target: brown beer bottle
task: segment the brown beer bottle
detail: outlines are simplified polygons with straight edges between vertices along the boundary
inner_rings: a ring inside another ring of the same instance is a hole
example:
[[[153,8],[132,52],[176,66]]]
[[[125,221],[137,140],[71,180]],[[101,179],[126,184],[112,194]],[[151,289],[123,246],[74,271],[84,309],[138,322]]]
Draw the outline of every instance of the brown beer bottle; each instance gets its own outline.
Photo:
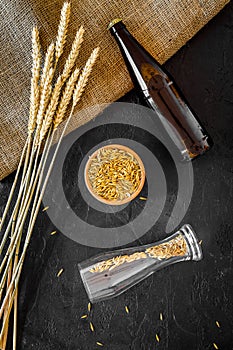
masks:
[[[180,150],[184,159],[193,159],[208,150],[212,145],[212,141],[193,113],[188,106],[187,102],[178,90],[171,77],[161,66],[139,43],[129,32],[121,19],[115,19],[109,24],[108,28],[115,39],[120,49],[135,87],[142,93],[149,107],[155,110],[165,128],[176,145]]]

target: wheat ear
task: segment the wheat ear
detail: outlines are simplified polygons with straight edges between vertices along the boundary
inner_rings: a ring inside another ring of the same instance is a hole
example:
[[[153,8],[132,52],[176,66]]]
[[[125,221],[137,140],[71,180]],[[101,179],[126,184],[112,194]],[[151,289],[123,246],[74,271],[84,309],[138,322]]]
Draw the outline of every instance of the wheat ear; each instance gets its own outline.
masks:
[[[66,2],[65,2],[62,8],[61,13],[60,22],[59,24],[57,37],[55,47],[55,53],[56,63],[62,54],[66,40],[67,32],[70,16],[70,3]]]
[[[41,56],[41,47],[39,37],[39,32],[37,27],[34,27],[32,31],[32,61],[33,59],[32,68],[31,88],[30,105],[29,119],[28,126],[28,130],[29,134],[32,134],[36,125],[36,117],[39,106],[39,80],[40,76]]]
[[[73,98],[73,104],[75,107],[81,97],[88,80],[90,74],[92,70],[94,64],[98,56],[99,50],[99,48],[95,48],[92,52],[89,58],[86,63],[84,68],[81,74],[77,84],[74,91]]]
[[[50,70],[53,66],[54,54],[54,50],[55,46],[53,42],[49,45],[49,46],[46,53],[45,57],[43,70],[40,82],[40,90],[42,91],[44,87],[47,75],[48,75]]]
[[[45,118],[44,118],[40,133],[40,142],[42,141],[46,134],[50,126],[57,107],[60,94],[63,85],[65,81],[69,76],[70,72],[71,72],[79,53],[80,48],[83,41],[84,28],[81,26],[77,32],[74,40],[72,46],[71,50],[67,59],[64,66],[62,74],[58,78],[53,91],[51,98],[50,103],[46,112]],[[65,106],[64,105],[64,101],[67,100],[68,91],[66,89],[65,97],[63,101],[59,107],[60,108],[59,112],[60,116],[60,123],[64,116],[61,117],[61,105]]]
[[[65,63],[62,74],[58,78],[56,83],[52,94],[50,103],[46,112],[45,118],[44,118],[40,133],[40,142],[42,141],[46,134],[50,126],[57,107],[62,87],[65,81],[69,76],[70,72],[71,72],[79,53],[80,47],[83,41],[83,37],[84,31],[83,27],[81,26],[79,30],[77,32],[74,40],[72,46],[70,53]],[[61,111],[61,106],[60,108],[59,115]],[[63,119],[63,116],[62,118],[59,119]]]
[[[82,25],[77,32],[74,40],[72,46],[71,50],[67,59],[64,66],[62,73],[58,78],[53,91],[50,103],[47,110],[41,129],[40,134],[40,141],[42,141],[46,134],[46,133],[50,126],[57,107],[58,102],[61,90],[63,85],[65,81],[69,76],[70,72],[71,72],[79,53],[80,48],[83,41],[83,37],[84,31]],[[56,124],[59,124],[64,117],[61,113],[62,105],[64,105],[64,100],[68,100],[66,96],[63,101],[60,105],[59,108],[60,121],[57,120]],[[67,90],[65,94],[67,97]]]
[[[61,76],[59,76],[56,83],[54,88],[52,94],[50,102],[46,111],[45,118],[44,118],[40,132],[40,143],[44,139],[47,132],[52,124],[53,118],[56,111],[59,100],[59,99],[63,84],[63,81]]]
[[[77,81],[79,73],[79,69],[75,69],[66,84],[62,97],[57,110],[56,115],[54,119],[54,129],[56,130],[58,126],[63,120],[68,106],[72,98],[73,93],[76,81]]]
[[[83,41],[84,28],[81,26],[77,32],[74,40],[68,57],[65,63],[64,68],[62,74],[63,79],[67,79],[75,64],[75,60],[76,61],[79,54],[80,48]]]
[[[36,121],[37,125],[35,141],[37,145],[39,138],[39,134],[43,120],[46,109],[51,93],[52,89],[52,85],[51,85],[54,74],[54,69],[52,68],[51,67],[48,74],[46,77],[43,89],[41,92],[40,106],[39,109]]]

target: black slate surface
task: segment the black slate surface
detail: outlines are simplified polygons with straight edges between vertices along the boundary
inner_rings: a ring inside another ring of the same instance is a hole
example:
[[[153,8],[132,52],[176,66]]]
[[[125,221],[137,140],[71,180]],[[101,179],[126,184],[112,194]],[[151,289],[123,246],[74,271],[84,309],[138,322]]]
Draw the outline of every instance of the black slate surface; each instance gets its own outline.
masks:
[[[175,349],[204,350],[214,349],[213,342],[222,350],[233,350],[233,237],[233,218],[232,214],[233,186],[232,140],[233,130],[233,4],[231,3],[171,59],[164,65],[171,73],[213,139],[215,145],[209,153],[193,162],[195,178],[193,198],[183,223],[191,223],[202,240],[204,259],[199,263],[191,262],[178,264],[160,271],[117,298],[94,305],[89,316],[95,327],[95,333],[90,332],[88,320],[81,320],[80,316],[86,313],[88,300],[83,287],[77,267],[79,262],[98,253],[103,250],[79,245],[61,234],[49,235],[55,228],[45,213],[41,213],[38,218],[25,263],[20,287],[19,308],[19,328],[18,349],[69,350],[78,349],[83,350],[100,348],[95,342],[99,341],[104,344],[104,349],[115,350],[150,350],[154,349],[171,350]],[[0,205],[2,213],[14,176],[12,175],[0,183],[1,196]],[[124,97],[121,101],[143,103],[133,90]],[[156,238],[146,234],[139,243],[151,243]],[[59,278],[55,277],[60,268],[64,268],[64,272]],[[125,313],[124,305],[129,306],[130,314]],[[163,313],[163,321],[159,320],[159,313]],[[156,341],[155,335],[159,334],[160,342]],[[214,322],[219,321],[220,329]]]

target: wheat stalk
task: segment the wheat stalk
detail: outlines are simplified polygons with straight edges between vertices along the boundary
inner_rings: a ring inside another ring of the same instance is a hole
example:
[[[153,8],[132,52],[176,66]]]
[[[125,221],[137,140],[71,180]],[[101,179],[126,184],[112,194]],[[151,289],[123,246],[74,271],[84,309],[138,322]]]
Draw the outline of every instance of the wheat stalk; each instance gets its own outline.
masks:
[[[55,47],[55,53],[56,63],[62,54],[66,40],[67,32],[70,16],[70,3],[66,2],[65,2],[61,11],[61,15],[56,42]]]
[[[2,350],[5,350],[6,348],[7,339],[8,331],[9,318],[7,317],[8,311],[7,313],[7,309],[4,310],[4,315],[3,322],[6,322],[6,328],[3,335],[2,344]],[[8,288],[10,283],[12,272],[12,261],[8,271],[7,282],[7,288]]]
[[[23,175],[22,178],[16,203],[14,207],[13,212],[10,218],[7,226],[1,241],[0,248],[0,254],[1,254],[7,240],[11,227],[15,213],[17,210],[18,206],[24,202],[25,194],[23,193],[27,184],[28,184],[29,178],[32,180],[32,177],[29,176],[29,170],[31,167],[32,159],[32,157],[35,153],[32,149],[29,165],[27,159],[24,164],[25,166],[27,163],[28,167],[26,169],[24,165]],[[0,268],[0,273],[1,273],[6,261],[7,257],[8,249],[7,252],[4,257],[1,263]]]
[[[4,210],[1,221],[0,226],[0,231],[1,231],[3,226],[9,209],[11,202],[15,189],[18,179],[21,168],[25,157],[25,154],[27,150],[27,142],[26,142],[23,149],[20,160],[15,177],[10,193]],[[4,236],[1,243],[7,239],[7,235],[6,234],[6,238],[4,234]],[[0,247],[0,255],[2,250]],[[4,245],[1,244],[2,248]]]
[[[28,172],[30,171],[30,181],[28,184],[27,192],[26,193],[21,200],[21,204],[19,214],[15,223],[15,228],[14,232],[11,237],[11,241],[3,259],[0,266],[0,273],[2,273],[4,267],[6,263],[6,265],[0,284],[0,290],[2,290],[5,280],[8,267],[9,267],[10,261],[14,253],[14,251],[17,245],[20,233],[22,231],[27,215],[28,210],[37,184],[40,172],[44,158],[44,154],[43,153],[39,164],[38,165],[38,160],[40,149],[38,146],[35,156],[33,171],[31,173],[31,164],[28,165],[27,174],[25,177],[29,180]],[[48,138],[46,140],[44,149],[46,150],[48,142]],[[9,232],[10,225],[8,225],[6,232]],[[15,214],[16,207],[14,210],[13,215]]]
[[[30,198],[30,194],[28,191],[27,199],[26,203],[22,204],[23,207],[19,216],[17,219],[16,227],[14,232],[12,236],[11,235],[11,240],[7,250],[1,264],[0,269],[1,274],[3,270],[4,269],[0,284],[0,290],[2,290],[4,286],[6,279],[7,274],[10,264],[12,258],[16,247],[20,236],[19,236],[18,232],[21,232],[25,222],[27,213],[29,208],[30,202],[31,196]],[[30,188],[28,189],[31,189],[31,185]],[[4,267],[4,265],[5,266],[5,270]]]
[[[18,301],[18,285],[16,288],[16,291],[14,299],[14,312],[13,329],[13,350],[16,350],[17,332],[17,319]],[[18,262],[18,258],[20,249],[21,237],[20,238],[17,245],[15,255],[13,269],[13,274],[14,272]]]
[[[8,326],[9,322],[8,311],[9,310],[5,309],[4,314],[4,318],[3,322],[7,321],[6,322],[6,326],[3,334],[2,349],[5,350],[7,344]],[[12,273],[14,271],[14,267],[12,266],[12,260],[8,270],[7,284],[7,288],[8,288],[11,280]],[[12,235],[14,231],[15,221],[13,221],[12,226]],[[14,216],[14,220],[16,220],[17,215],[17,211]],[[16,346],[13,346],[13,350],[16,350]],[[13,271],[12,272],[12,267],[13,267]],[[9,303],[8,306],[10,305]],[[16,259],[16,256],[15,257]],[[14,263],[15,265],[15,262]]]
[[[45,76],[45,80],[41,91],[41,95],[38,113],[36,119],[37,128],[36,131],[36,135],[34,139],[32,150],[26,175],[23,184],[20,188],[17,204],[21,199],[23,188],[27,187],[30,178],[30,184],[29,189],[31,189],[34,180],[35,172],[31,173],[31,169],[33,162],[35,154],[36,156],[34,163],[36,164],[39,153],[40,147],[40,143],[38,148],[40,131],[43,120],[44,115],[50,96],[52,87],[51,85],[54,73],[54,69],[51,67],[52,63],[52,57],[54,49],[54,45],[52,43],[48,48],[45,61],[45,65],[43,71],[42,76]],[[0,251],[2,251],[4,245],[9,231],[12,219],[10,220],[4,236],[0,247]],[[1,272],[5,264],[11,248],[12,248],[12,243],[10,245],[0,267],[0,272]],[[36,29],[35,29],[32,36],[33,46],[39,47],[40,46],[37,42],[37,45],[34,44],[35,38],[36,37],[38,41],[38,33]],[[35,65],[33,62],[32,74],[38,74],[38,64],[35,70]],[[22,218],[23,212],[19,217],[20,227],[22,227],[24,223],[25,219],[23,221]],[[29,197],[29,190],[25,199],[26,203],[24,203],[23,209],[27,208],[27,201]],[[34,60],[38,59],[38,54],[37,50],[34,50],[33,57]],[[5,274],[4,274],[0,284],[1,288],[4,282],[5,278]],[[31,119],[31,113],[28,122],[32,124]],[[31,101],[31,106],[33,103],[33,98]],[[40,80],[37,76],[37,82]],[[15,237],[16,233],[12,236]],[[19,224],[16,228],[18,229]],[[9,256],[12,257],[12,255]],[[8,260],[9,263],[9,257]],[[7,266],[8,269],[8,263]]]
[[[12,237],[11,238],[11,242],[8,248],[5,256],[3,262],[6,262],[5,260],[8,260],[1,281],[0,286],[0,290],[4,289],[3,288],[9,266],[15,250],[21,237],[22,232],[24,223],[29,209],[30,204],[32,200],[34,191],[35,191],[36,185],[40,175],[44,160],[43,155],[42,156],[39,167],[38,168],[34,168],[34,171],[38,171],[36,173],[36,178],[34,175],[34,180],[32,179],[28,193],[27,199],[24,203],[20,209],[20,214],[16,223],[15,231]],[[8,294],[6,295],[2,305],[1,313],[2,315],[2,310],[4,310],[5,305],[10,292],[11,292],[12,286],[11,284],[8,289]],[[48,151],[48,147],[46,146],[50,145],[49,140],[49,138],[48,138],[45,145],[44,152]],[[2,263],[1,267],[1,271],[2,271],[2,267],[3,263]],[[40,155],[38,151],[37,156]],[[0,316],[1,319],[1,314]]]
[[[1,231],[13,196],[18,179],[20,170],[26,153],[29,154],[30,150],[31,139],[30,137],[33,132],[35,128],[36,122],[36,115],[38,110],[39,100],[39,84],[38,86],[40,74],[41,56],[41,47],[39,37],[39,32],[37,27],[34,27],[32,31],[32,72],[31,85],[30,106],[28,126],[28,137],[24,146],[23,150],[17,170],[16,175],[8,199],[7,203],[5,207],[0,226],[0,231]],[[24,169],[27,165],[27,156],[24,165]],[[5,236],[3,240],[5,242]]]
[[[58,60],[64,50],[70,13],[70,4],[65,2],[61,11],[61,16],[55,45],[51,42],[44,57],[44,64],[40,80],[40,69],[41,63],[39,33],[36,27],[32,30],[32,54],[33,60],[31,86],[30,109],[28,127],[28,135],[16,175],[16,179],[11,191],[11,196],[8,201],[3,219],[5,220],[22,165],[24,164],[22,178],[16,203],[1,242],[0,251],[2,251],[11,229],[11,239],[1,262],[0,271],[2,275],[0,283],[0,295],[4,292],[4,297],[0,310],[0,320],[3,316],[0,338],[1,347],[6,348],[10,313],[14,305],[13,334],[13,350],[16,350],[17,322],[17,305],[18,285],[26,253],[48,180],[51,173],[60,144],[74,111],[75,107],[82,95],[98,53],[98,48],[93,51],[79,77],[79,69],[77,68],[72,71],[78,56],[83,39],[84,30],[82,26],[77,32],[62,72],[53,87],[53,80]],[[71,100],[72,104],[70,113],[58,141],[51,161],[47,170],[46,165],[49,153],[58,127],[63,121]],[[21,241],[24,230],[25,223],[27,223],[27,229],[21,253],[19,258]],[[31,203],[33,202],[28,224],[26,220]],[[39,160],[39,154],[42,148],[42,143],[44,143],[42,155]]]
[[[21,274],[22,266],[26,253],[27,247],[30,241],[31,236],[35,222],[45,190],[57,153],[62,139],[64,135],[71,118],[73,114],[74,109],[82,94],[87,83],[90,74],[96,59],[98,55],[99,49],[94,49],[86,64],[80,77],[76,89],[76,95],[73,99],[72,109],[64,127],[62,133],[60,137],[55,151],[45,178],[43,186],[41,190],[40,196],[37,202],[36,209],[31,213],[30,226],[26,238],[24,245],[23,251],[14,273],[12,279],[11,283],[7,290],[6,295],[2,304],[0,311],[0,317],[1,317],[7,302],[8,298],[10,299],[10,304],[13,296],[9,297],[10,292],[12,291],[13,286],[17,287],[20,274]],[[53,137],[57,129],[54,129],[51,139],[50,144],[50,148],[52,143]]]

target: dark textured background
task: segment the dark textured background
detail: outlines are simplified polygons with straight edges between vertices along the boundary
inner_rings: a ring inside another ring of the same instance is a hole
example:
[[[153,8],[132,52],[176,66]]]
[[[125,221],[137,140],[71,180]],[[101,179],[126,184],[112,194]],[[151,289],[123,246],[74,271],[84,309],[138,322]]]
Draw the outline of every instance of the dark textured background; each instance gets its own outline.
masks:
[[[166,350],[205,350],[214,349],[213,342],[222,350],[233,350],[233,228],[232,202],[233,196],[233,165],[232,161],[233,109],[233,5],[232,2],[202,30],[165,65],[171,73],[213,139],[214,147],[209,153],[193,162],[195,181],[193,199],[183,222],[192,224],[203,242],[204,259],[200,262],[181,263],[158,272],[116,299],[94,305],[91,312],[90,318],[95,326],[95,332],[91,334],[87,320],[80,320],[80,316],[86,312],[88,300],[81,282],[77,266],[79,262],[100,252],[102,250],[81,246],[60,234],[50,236],[49,233],[55,229],[45,213],[39,215],[25,263],[20,289],[19,345],[18,349],[56,350],[75,349],[97,349],[96,340],[105,343],[104,349],[117,350],[151,350],[156,348]],[[2,212],[14,177],[12,174],[0,183],[1,196],[0,205]],[[141,102],[136,93],[132,91],[121,100],[136,103]],[[141,239],[142,244],[154,239],[146,235]],[[56,274],[60,268],[64,268],[64,273],[57,279]],[[131,312],[127,315],[124,308],[126,304]],[[164,321],[159,320],[160,311],[164,316]],[[156,332],[160,338],[159,344],[155,338]],[[216,319],[221,324],[219,329],[215,323]]]

